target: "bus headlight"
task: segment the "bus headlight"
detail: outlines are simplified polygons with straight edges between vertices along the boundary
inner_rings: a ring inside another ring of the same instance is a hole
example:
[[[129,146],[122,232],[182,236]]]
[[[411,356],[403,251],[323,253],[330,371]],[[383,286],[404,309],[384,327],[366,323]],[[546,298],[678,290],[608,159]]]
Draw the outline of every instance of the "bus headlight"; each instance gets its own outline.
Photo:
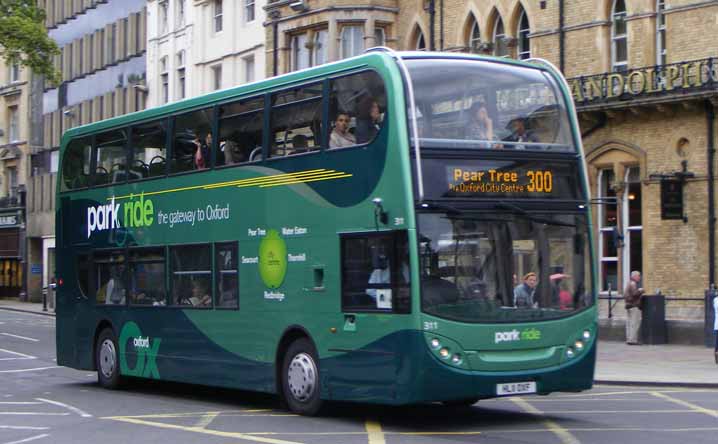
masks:
[[[569,347],[566,352],[567,357],[569,358],[573,358],[575,355],[574,349],[571,347]]]
[[[454,354],[451,359],[453,364],[460,364],[462,360],[461,355],[457,353],[458,354]]]
[[[443,349],[442,347],[439,351],[440,356],[445,359],[449,357],[449,351],[445,346]]]
[[[582,341],[578,340],[576,342],[575,340],[574,346],[577,351],[581,351],[584,347],[584,343]]]
[[[584,340],[589,340],[591,337],[591,332],[589,330],[585,330],[584,332],[583,330],[582,336]]]
[[[433,338],[430,343],[431,345],[434,349],[438,349],[441,345],[441,344],[438,338]]]

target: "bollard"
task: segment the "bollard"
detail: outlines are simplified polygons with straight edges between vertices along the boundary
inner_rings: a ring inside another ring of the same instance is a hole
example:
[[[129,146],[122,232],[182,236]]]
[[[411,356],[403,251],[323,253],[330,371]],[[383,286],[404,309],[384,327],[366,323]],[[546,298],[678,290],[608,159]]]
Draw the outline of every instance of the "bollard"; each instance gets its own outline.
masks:
[[[43,293],[43,312],[46,312],[47,310],[47,287],[44,287],[43,290],[42,295]]]

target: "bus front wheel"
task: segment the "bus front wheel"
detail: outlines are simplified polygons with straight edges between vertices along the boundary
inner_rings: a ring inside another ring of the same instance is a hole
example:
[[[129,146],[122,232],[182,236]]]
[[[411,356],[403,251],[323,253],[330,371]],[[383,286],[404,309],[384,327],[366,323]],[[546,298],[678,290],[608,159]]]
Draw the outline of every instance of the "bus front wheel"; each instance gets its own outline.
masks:
[[[98,377],[98,383],[103,387],[109,389],[115,389],[119,387],[121,383],[121,379],[119,371],[119,359],[117,341],[113,332],[110,328],[106,328],[99,334],[95,352],[96,365]]]
[[[320,397],[320,379],[317,353],[312,343],[306,337],[295,341],[291,344],[284,356],[282,371],[282,386],[284,398],[290,410],[301,415],[313,416],[318,413],[322,405]]]

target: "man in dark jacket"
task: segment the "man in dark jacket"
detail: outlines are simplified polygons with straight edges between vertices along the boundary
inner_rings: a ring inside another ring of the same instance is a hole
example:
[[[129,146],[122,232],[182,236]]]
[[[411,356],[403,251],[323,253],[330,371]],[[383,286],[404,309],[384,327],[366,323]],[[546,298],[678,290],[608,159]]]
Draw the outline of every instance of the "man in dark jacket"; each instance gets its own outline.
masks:
[[[625,289],[624,296],[625,307],[627,311],[626,328],[626,342],[630,345],[639,345],[639,339],[638,337],[642,318],[641,305],[644,289],[637,286],[641,278],[641,273],[638,271],[631,272],[630,280]]]

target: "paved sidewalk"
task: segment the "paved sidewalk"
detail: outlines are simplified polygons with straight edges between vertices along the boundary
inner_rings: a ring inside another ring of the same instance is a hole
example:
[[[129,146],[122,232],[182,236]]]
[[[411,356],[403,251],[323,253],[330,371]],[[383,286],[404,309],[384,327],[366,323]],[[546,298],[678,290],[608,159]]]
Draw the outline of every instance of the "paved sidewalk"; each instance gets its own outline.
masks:
[[[673,385],[718,388],[718,367],[715,363],[712,348],[690,345],[652,345],[630,346],[622,342],[608,341],[600,341],[598,345],[598,356],[595,376],[596,384],[650,385]],[[29,312],[51,316],[55,316],[51,308],[44,312],[41,303],[26,303],[15,300],[0,299],[0,309]]]

